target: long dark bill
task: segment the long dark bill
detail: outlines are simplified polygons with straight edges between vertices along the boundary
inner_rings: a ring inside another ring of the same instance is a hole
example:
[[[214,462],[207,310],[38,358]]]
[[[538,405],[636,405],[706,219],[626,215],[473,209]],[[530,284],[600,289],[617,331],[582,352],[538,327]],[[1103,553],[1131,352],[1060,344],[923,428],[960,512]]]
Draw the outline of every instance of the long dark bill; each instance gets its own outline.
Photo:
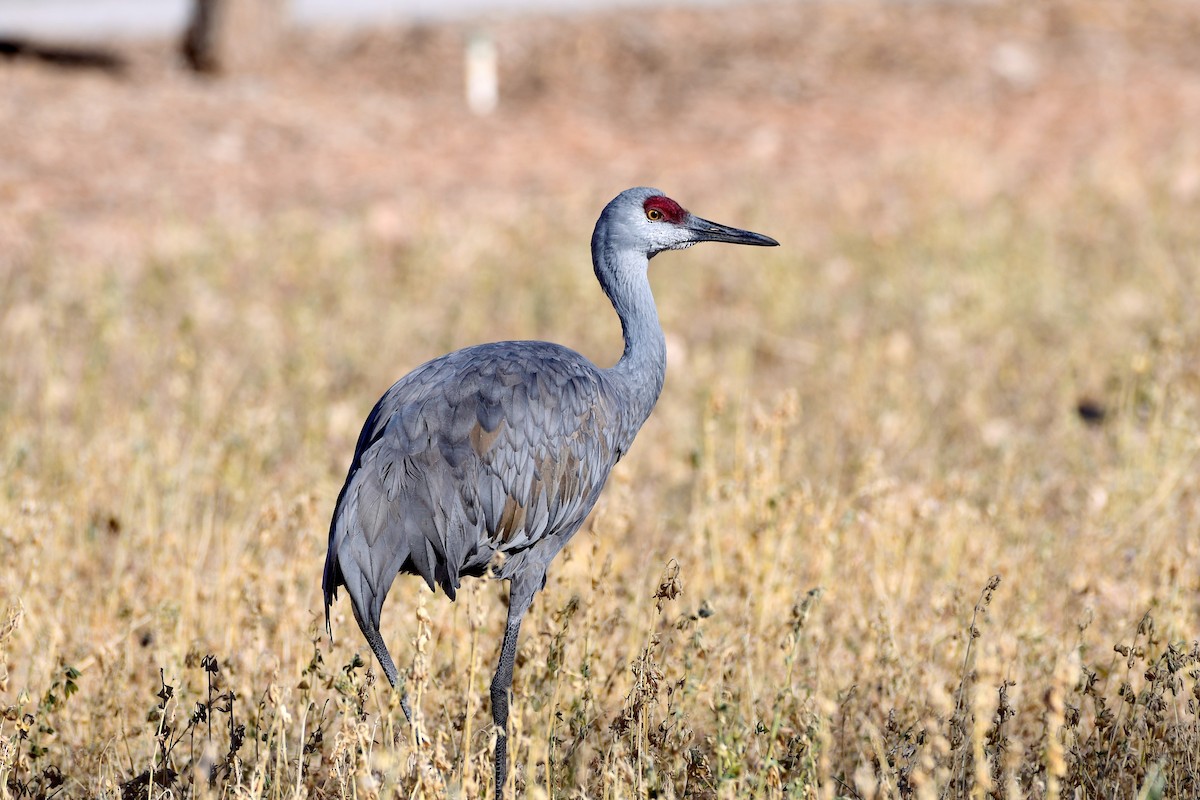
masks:
[[[772,238],[761,234],[716,223],[690,215],[684,226],[695,236],[694,241],[699,242],[710,241],[759,246],[779,246],[778,242]]]

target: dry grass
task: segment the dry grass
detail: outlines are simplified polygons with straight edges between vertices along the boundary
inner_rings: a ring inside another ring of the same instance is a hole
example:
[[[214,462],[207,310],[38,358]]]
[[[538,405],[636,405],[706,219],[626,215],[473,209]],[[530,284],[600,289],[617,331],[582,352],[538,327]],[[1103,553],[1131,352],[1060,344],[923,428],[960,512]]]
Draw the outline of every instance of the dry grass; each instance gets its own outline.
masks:
[[[661,404],[527,618],[514,684],[513,782],[528,797],[1187,797],[1200,793],[1200,321],[1193,308],[1200,278],[1200,82],[1188,57],[1196,11],[1164,1],[1142,16],[1120,4],[1055,2],[1044,10],[779,6],[748,12],[661,12],[648,21],[664,43],[637,42],[644,82],[612,114],[627,119],[686,77],[683,34],[694,21],[708,64],[738,64],[747,74],[695,102],[717,104],[760,76],[770,101],[685,135],[655,181],[706,216],[778,236],[785,246],[770,252],[708,247],[655,260],[653,277],[672,356]],[[415,741],[341,600],[334,608],[334,644],[324,638],[318,584],[329,514],[362,418],[391,379],[444,350],[491,338],[554,338],[608,364],[618,354],[618,328],[585,263],[590,220],[613,192],[644,177],[655,146],[596,135],[583,145],[567,135],[493,170],[471,191],[435,182],[396,199],[346,191],[332,204],[264,202],[229,175],[236,219],[207,205],[137,207],[138,190],[117,186],[114,206],[20,203],[0,283],[0,797],[218,795],[244,797],[478,797],[489,791],[492,730],[486,691],[503,622],[502,586],[471,581],[455,605],[401,580],[385,608],[385,630],[419,708],[427,746]],[[620,15],[593,21],[613,36],[577,53],[529,33],[516,127],[549,118],[568,132],[597,114],[573,108],[545,62],[573,58],[622,70],[629,23]],[[142,86],[87,87],[89,102],[130,103],[142,91],[200,96],[206,88]],[[814,94],[789,94],[773,65],[800,62]],[[745,157],[706,176],[694,165],[733,140]],[[499,210],[492,203],[523,163],[538,179]],[[689,103],[650,123],[656,131],[702,118]],[[15,93],[63,79],[16,70]],[[597,179],[594,166],[628,146],[628,158]],[[1010,65],[1023,52],[1037,55],[1032,79]],[[419,152],[448,158],[475,139]]]

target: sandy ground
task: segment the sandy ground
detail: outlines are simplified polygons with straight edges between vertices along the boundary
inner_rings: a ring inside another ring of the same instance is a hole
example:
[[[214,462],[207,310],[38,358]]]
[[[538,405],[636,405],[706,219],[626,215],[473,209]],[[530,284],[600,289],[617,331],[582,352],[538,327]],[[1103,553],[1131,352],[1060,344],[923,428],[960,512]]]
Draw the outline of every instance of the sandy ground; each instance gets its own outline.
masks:
[[[126,46],[116,52],[125,67],[115,72],[62,68],[23,58],[0,62],[0,247],[10,253],[53,230],[57,248],[101,255],[140,249],[164,221],[243,222],[282,212],[367,213],[382,235],[404,238],[417,207],[504,214],[514,197],[585,198],[590,207],[627,185],[649,183],[692,199],[736,184],[744,194],[783,195],[888,225],[887,187],[879,181],[880,170],[921,169],[930,158],[940,161],[960,202],[979,202],[1003,193],[1049,187],[1093,165],[1166,172],[1174,191],[1190,196],[1200,190],[1200,139],[1179,134],[1200,127],[1200,9],[1185,3],[1058,3],[959,6],[779,3],[736,8],[633,10],[570,17],[530,16],[359,32],[318,31],[292,34],[279,57],[255,73],[200,80],[181,69],[171,43]],[[464,42],[480,31],[494,38],[499,52],[501,102],[496,114],[471,115],[463,101]]]

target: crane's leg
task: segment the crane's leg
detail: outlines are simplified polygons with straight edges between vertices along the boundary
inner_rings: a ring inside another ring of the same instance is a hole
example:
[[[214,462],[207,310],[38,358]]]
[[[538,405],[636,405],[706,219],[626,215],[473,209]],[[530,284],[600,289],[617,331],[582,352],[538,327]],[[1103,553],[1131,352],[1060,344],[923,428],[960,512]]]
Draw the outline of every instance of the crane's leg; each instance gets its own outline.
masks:
[[[352,604],[355,616],[368,643],[380,664],[391,687],[395,690],[398,678],[398,671],[379,631],[372,625],[366,624],[360,616],[356,605]],[[401,695],[400,704],[408,722],[412,723],[412,715],[406,689]]]
[[[508,615],[498,666],[490,687],[494,723],[498,733],[495,751],[495,796],[497,800],[502,800],[507,773],[507,726],[511,685],[521,622],[532,601],[533,597],[540,585],[540,581],[527,576],[518,576],[511,579]]]

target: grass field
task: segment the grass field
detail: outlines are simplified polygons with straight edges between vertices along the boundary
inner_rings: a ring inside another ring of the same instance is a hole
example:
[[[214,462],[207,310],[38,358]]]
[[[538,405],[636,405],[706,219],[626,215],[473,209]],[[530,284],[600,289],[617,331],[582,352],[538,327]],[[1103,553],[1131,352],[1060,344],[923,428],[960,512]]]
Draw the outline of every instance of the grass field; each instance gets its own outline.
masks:
[[[411,367],[452,348],[500,338],[552,338],[608,366],[620,353],[619,328],[589,269],[586,246],[597,211],[626,184],[657,184],[702,216],[775,235],[784,245],[772,251],[707,246],[655,259],[651,273],[671,355],[666,387],[657,409],[526,619],[515,678],[510,752],[518,797],[1191,797],[1200,793],[1200,202],[1200,68],[1192,51],[1200,14],[1186,3],[1055,2],[1037,8],[780,4],[739,11],[660,10],[635,23],[623,15],[499,24],[515,99],[487,122],[451,110],[458,84],[425,64],[391,63],[379,35],[350,48],[315,39],[297,72],[207,86],[155,74],[156,51],[141,52],[133,78],[49,75],[43,67],[11,66],[3,91],[7,161],[0,290],[0,797],[464,797],[490,796],[492,732],[487,693],[504,619],[503,585],[470,580],[454,604],[403,578],[384,607],[384,628],[430,741],[419,748],[341,597],[326,638],[319,587],[329,517],[362,420],[382,390]],[[232,110],[245,127],[242,166],[214,154],[210,187],[190,139]],[[464,26],[395,34],[454,72]],[[91,114],[82,122],[21,100],[52,89]],[[391,92],[405,98],[394,117],[355,102]],[[341,85],[323,86],[330,51],[345,55]],[[127,112],[148,97],[168,111],[150,122]],[[396,121],[414,116],[446,125],[440,138]],[[385,133],[346,138],[364,116]],[[127,141],[95,120],[128,123]],[[479,147],[504,157],[469,161]]]

